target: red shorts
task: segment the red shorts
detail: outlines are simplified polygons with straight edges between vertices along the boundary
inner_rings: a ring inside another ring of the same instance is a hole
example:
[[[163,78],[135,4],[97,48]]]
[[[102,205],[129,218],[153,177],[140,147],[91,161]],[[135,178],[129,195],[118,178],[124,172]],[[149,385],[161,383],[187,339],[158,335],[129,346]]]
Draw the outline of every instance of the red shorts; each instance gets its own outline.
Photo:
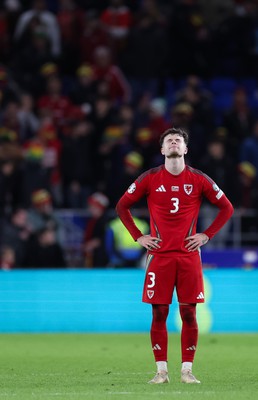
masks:
[[[195,253],[187,255],[179,255],[168,257],[162,257],[155,255],[148,254],[146,264],[146,273],[143,291],[142,301],[147,303],[156,304],[170,304],[172,300],[174,288],[176,288],[177,295],[179,303],[204,303],[204,290],[202,268],[201,258],[198,252]]]

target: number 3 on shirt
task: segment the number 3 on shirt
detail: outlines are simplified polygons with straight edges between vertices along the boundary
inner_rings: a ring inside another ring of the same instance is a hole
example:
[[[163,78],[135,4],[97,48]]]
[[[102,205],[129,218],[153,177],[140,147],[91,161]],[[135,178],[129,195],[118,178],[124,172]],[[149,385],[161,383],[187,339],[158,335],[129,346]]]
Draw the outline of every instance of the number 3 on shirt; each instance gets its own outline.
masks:
[[[155,273],[151,272],[149,272],[148,275],[150,279],[150,283],[146,286],[149,288],[151,288],[155,286]]]
[[[170,209],[170,213],[176,213],[179,209],[179,199],[175,197],[173,197],[172,199],[171,197],[172,204],[174,208],[172,209]]]

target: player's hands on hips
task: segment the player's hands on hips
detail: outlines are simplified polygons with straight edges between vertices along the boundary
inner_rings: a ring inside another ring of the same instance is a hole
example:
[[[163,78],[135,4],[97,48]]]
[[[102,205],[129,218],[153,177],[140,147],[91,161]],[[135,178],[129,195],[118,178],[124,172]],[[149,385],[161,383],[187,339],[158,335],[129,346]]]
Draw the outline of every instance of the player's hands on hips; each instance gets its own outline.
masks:
[[[137,239],[137,242],[148,250],[150,250],[159,249],[160,247],[159,242],[161,242],[161,239],[156,237],[152,237],[151,235],[143,235]]]
[[[200,247],[208,242],[209,238],[206,234],[202,233],[196,233],[195,235],[189,236],[184,240],[189,242],[184,246],[189,250],[187,251],[195,251],[199,249]]]

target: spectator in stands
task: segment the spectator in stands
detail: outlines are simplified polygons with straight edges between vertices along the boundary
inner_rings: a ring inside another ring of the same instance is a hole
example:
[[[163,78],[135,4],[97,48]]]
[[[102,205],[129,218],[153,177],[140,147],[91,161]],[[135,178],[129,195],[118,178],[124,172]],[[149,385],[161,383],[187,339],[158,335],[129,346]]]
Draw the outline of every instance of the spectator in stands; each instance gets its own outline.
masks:
[[[199,158],[203,153],[204,148],[207,147],[207,144],[210,138],[210,132],[214,132],[215,124],[214,111],[212,105],[212,97],[210,93],[202,87],[200,79],[194,75],[189,75],[185,85],[175,93],[175,102],[179,110],[181,104],[189,105],[192,109],[192,111],[189,128],[191,133],[190,138],[192,142],[191,148],[194,159],[195,166]]]
[[[64,206],[70,208],[76,208],[80,209],[84,207],[88,196],[94,191],[95,179],[93,165],[93,158],[94,156],[92,142],[92,136],[93,132],[91,123],[83,118],[70,120],[70,133],[64,138],[61,156],[61,173],[63,186]]]
[[[75,71],[76,67],[80,61],[79,58],[79,43],[82,36],[84,25],[85,14],[84,10],[79,7],[74,0],[59,0],[59,8],[57,14],[57,19],[61,35],[62,53],[61,59],[59,64],[61,69],[64,74],[71,74]]]
[[[130,102],[131,98],[131,88],[128,82],[121,69],[117,65],[113,64],[111,52],[108,47],[100,46],[95,49],[94,54],[94,61],[92,65],[93,71],[96,79],[105,81],[108,86],[108,94],[115,105],[119,105],[124,102],[125,103]]]
[[[106,211],[109,205],[109,200],[103,193],[99,192],[95,192],[89,197],[87,202],[90,215],[86,225],[82,247],[83,247],[84,259],[85,260],[84,265],[87,268],[105,267],[108,263],[108,259],[105,244],[105,240],[106,226],[107,220]]]
[[[214,113],[212,105],[212,101],[213,97],[211,92],[210,92],[202,86],[201,80],[198,76],[194,75],[189,75],[186,80],[185,85],[175,93],[175,103],[187,103],[191,105],[194,111],[193,115],[194,123],[202,126],[204,131],[209,132],[214,129]]]
[[[167,117],[167,106],[166,101],[162,98],[155,98],[150,101],[149,111],[148,109],[148,115],[147,128],[149,128],[151,132],[151,138],[153,142],[154,146],[156,146],[158,139],[163,131],[169,128],[170,126],[170,122],[168,122]]]
[[[175,126],[183,126],[189,133],[189,139],[191,142],[192,134],[192,123],[194,111],[192,105],[187,102],[184,102],[173,105],[171,109],[171,115],[172,125]],[[187,155],[190,159],[195,158],[195,153],[199,152],[199,148],[205,148],[204,143],[198,140],[196,144],[193,141],[191,148],[191,158]]]
[[[205,126],[204,122],[199,120],[199,118],[195,117],[195,109],[193,105],[189,102],[184,102],[173,105],[171,110],[172,122],[173,126],[184,126],[189,133],[189,138],[191,145],[191,150],[187,156],[189,163],[193,163],[197,166],[200,158],[204,153],[211,134],[213,130],[212,128],[208,129]]]
[[[139,128],[136,130],[135,139],[135,146],[137,150],[140,154],[144,154],[143,168],[144,170],[156,166],[156,164],[157,152],[155,155],[153,160],[153,144],[151,136],[152,136],[150,129],[145,127],[141,127],[143,128]]]
[[[17,84],[10,77],[9,71],[8,70],[6,66],[2,64],[0,64],[0,107],[3,108],[10,102],[17,101],[19,97],[18,92],[19,92]]]
[[[5,108],[2,111],[1,117],[1,121],[2,129],[8,130],[8,131],[13,133],[13,136],[15,136],[17,141],[20,142],[20,128],[21,130],[20,122],[18,116],[19,106],[17,101],[10,101],[6,104]]]
[[[50,191],[53,199],[54,207],[61,207],[63,203],[62,197],[61,182],[61,178],[60,163],[62,148],[62,142],[59,138],[57,134],[57,130],[52,122],[50,118],[46,117],[40,120],[40,126],[38,130],[37,135],[38,143],[42,145],[44,151],[42,161],[41,163],[42,167],[46,173],[49,184]]]
[[[17,208],[10,216],[10,217],[5,219],[1,231],[1,237],[0,241],[2,249],[12,249],[13,253],[12,266],[11,264],[10,268],[20,268],[23,266],[26,248],[28,242],[30,238],[31,232],[31,227],[28,221],[28,214],[25,208]],[[3,263],[3,257],[2,260]]]
[[[59,66],[54,62],[47,62],[42,65],[41,66],[39,72],[39,80],[37,81],[38,89],[37,94],[33,96],[37,99],[41,96],[45,94],[47,90],[47,83],[50,79],[52,77],[60,78],[62,82],[62,90],[63,88],[63,82],[62,80]]]
[[[214,180],[220,188],[227,193],[230,200],[234,205],[239,205],[239,193],[240,185],[239,183],[236,165],[230,157],[226,153],[225,145],[223,141],[214,137],[208,144],[207,148],[207,152],[201,159],[199,163],[199,168]],[[211,204],[204,202],[202,209],[202,217],[200,221],[201,226],[201,230],[210,225],[211,222],[217,213],[216,208]],[[226,242],[231,225],[228,221],[223,227],[218,234],[213,242],[206,244],[210,247],[222,248],[226,246],[228,242]]]
[[[53,229],[47,228],[43,228],[36,233],[36,234],[30,241],[28,245],[24,261],[24,268],[62,268],[66,267],[66,263],[63,250],[60,244],[57,242],[55,233]]]
[[[93,107],[92,112],[89,117],[90,122],[91,121],[93,129],[92,142],[92,151],[94,170],[94,174],[97,185],[98,190],[103,190],[103,177],[103,156],[100,151],[100,147],[103,141],[107,127],[113,125],[117,117],[117,113],[110,98],[106,96],[97,96],[93,103]]]
[[[253,112],[248,103],[248,98],[246,90],[242,87],[238,87],[233,94],[233,98],[232,105],[231,109],[225,111],[222,124],[226,128],[228,132],[227,139],[227,150],[230,155],[237,161],[239,156],[239,147],[244,139],[250,136],[252,131],[255,120],[255,116]]]
[[[141,246],[136,241],[132,241],[130,235],[118,217],[116,217],[109,222],[107,228],[106,239],[106,243],[109,259],[109,266],[119,268],[123,267],[127,268],[132,267],[142,267],[145,263],[145,254]],[[134,217],[134,221],[144,234],[149,234],[149,227],[148,223],[144,220],[138,217]]]
[[[152,16],[153,20],[161,26],[165,27],[166,28],[168,21],[168,15],[170,15],[171,10],[165,6],[166,0],[161,2],[156,0],[142,0],[139,5],[138,10],[139,13],[145,13]],[[134,12],[137,14],[137,11]],[[170,9],[172,8],[171,6]]]
[[[28,220],[31,227],[31,231],[34,239],[38,233],[42,231],[49,230],[53,231],[54,236],[56,242],[61,243],[62,230],[62,226],[60,221],[57,217],[54,210],[51,195],[46,189],[40,189],[35,191],[32,195],[31,206],[28,211]]]
[[[23,182],[22,180],[23,189],[24,203],[26,207],[30,207],[31,203],[32,193],[37,190],[43,188],[50,191],[51,188],[50,177],[48,169],[44,167],[43,162],[45,155],[45,147],[44,145],[38,136],[37,136],[27,141],[23,144],[23,155],[24,159],[23,166]]]
[[[16,267],[15,262],[15,254],[14,250],[10,247],[6,246],[1,246],[0,251],[0,269],[3,270],[7,271],[12,269]]]
[[[28,93],[24,92],[20,95],[19,102],[19,107],[17,113],[17,117],[19,125],[19,137],[20,143],[24,143],[26,141],[30,139],[35,135],[39,128],[39,120],[35,112],[35,108],[34,99],[32,95]]]
[[[258,170],[258,120],[256,120],[253,127],[252,131],[252,135],[243,140],[241,144],[239,149],[240,159],[241,162],[248,162],[253,165],[257,172]]]
[[[63,134],[65,125],[66,124],[73,109],[73,105],[69,97],[63,94],[63,85],[61,80],[59,76],[50,76],[46,82],[46,93],[41,96],[40,97],[37,104],[39,115],[42,117],[46,116],[52,118],[53,122],[58,130],[59,130],[59,134]]]
[[[224,141],[220,138],[214,137],[209,142],[207,147],[207,151],[200,160],[198,166],[209,176],[214,180],[223,191],[227,193],[230,200],[234,205],[238,205],[239,187],[239,182],[237,179],[237,165],[227,153]]]
[[[162,98],[152,98],[150,93],[143,93],[138,102],[135,110],[136,140],[140,153],[144,148],[144,162],[147,168],[153,167],[152,163],[155,163],[154,158],[156,158],[157,152],[157,146],[156,146],[158,138],[163,129],[165,130],[171,125],[167,117],[167,105],[166,101]],[[140,136],[137,134],[141,132]]]
[[[92,67],[88,64],[81,64],[76,71],[76,78],[75,83],[69,95],[74,105],[82,105],[88,112],[92,112],[92,108],[96,95],[96,87],[97,83],[94,75]]]
[[[6,61],[8,58],[10,53],[10,49],[11,39],[9,34],[7,14],[6,10],[3,9],[3,6],[0,6],[0,58],[3,62],[4,59]]]
[[[158,96],[158,82],[164,78],[166,73],[166,64],[169,50],[168,41],[166,34],[166,30],[157,21],[153,15],[146,11],[140,14],[137,19],[135,24],[131,29],[128,37],[127,44],[121,56],[121,64],[132,86],[134,100],[138,101],[140,96],[145,92],[149,92],[154,96]]]
[[[253,128],[252,136],[248,137],[244,139],[240,146],[240,157],[239,170],[242,189],[241,187],[242,199],[241,206],[244,208],[253,208],[257,209],[258,195],[258,121],[256,121]]]
[[[1,192],[0,201],[0,217],[11,215],[14,209],[24,204],[23,191],[23,177],[24,177],[22,165],[22,150],[20,146],[17,142],[15,133],[2,127],[0,130],[0,194]]]
[[[58,23],[55,15],[47,9],[46,0],[32,0],[31,5],[31,9],[22,13],[18,19],[17,24],[14,35],[14,38],[17,42],[22,41],[22,37],[26,31],[26,30],[29,25],[34,19],[34,28],[39,26],[42,28],[50,43],[51,54],[56,57],[59,57],[61,53],[61,48],[60,31]]]
[[[239,168],[240,186],[241,189],[239,195],[240,200],[241,220],[241,232],[243,232],[242,239],[242,245],[248,245],[253,246],[254,244],[257,245],[257,237],[255,234],[257,233],[258,217],[258,193],[257,174],[257,170],[254,165],[247,161],[242,161],[244,162],[239,163],[238,170]],[[252,240],[252,236],[256,237],[256,241]],[[246,238],[244,238],[244,234],[248,234]]]
[[[170,50],[169,73],[173,76],[177,76],[179,77],[194,73],[202,76],[208,74],[213,66],[213,53],[211,29],[206,20],[202,8],[202,6],[198,0],[179,0],[175,5],[169,21],[169,25],[168,29],[169,33]]]
[[[257,46],[256,42],[257,26],[257,3],[254,1],[237,1],[229,2],[233,8],[232,12],[227,13],[218,26],[216,27],[212,49],[215,55],[213,66],[213,73],[217,75],[226,76],[247,76],[251,74],[255,74],[257,64]],[[224,46],[220,46],[222,42]]]
[[[134,107],[135,113],[135,123],[136,127],[142,127],[146,126],[149,120],[149,116],[150,104],[153,98],[153,96],[151,92],[143,92],[139,97]]]
[[[40,72],[42,76],[45,85],[47,79],[50,77],[57,77],[60,75],[59,66],[56,64],[58,63],[50,62],[42,65],[40,69]],[[46,88],[42,87],[42,91],[43,90]]]
[[[135,180],[141,173],[143,170],[143,165],[145,156],[144,152],[144,157],[138,151],[132,150],[125,155],[122,163],[120,167],[120,172],[118,177],[115,181],[116,183],[113,187],[113,189],[110,194],[112,200],[111,204],[113,205],[117,203],[118,199],[121,197],[121,193],[124,193],[126,190]],[[145,209],[146,205],[145,199],[137,203],[136,208]]]
[[[101,22],[98,13],[96,9],[97,5],[94,1],[94,9],[89,9],[86,11],[83,31],[79,43],[79,58],[82,63],[87,63],[91,64],[94,63],[94,55],[96,48],[103,46],[106,47],[111,48],[111,41],[109,35],[107,35],[106,31]]]
[[[105,96],[97,96],[94,101],[93,106],[92,112],[90,116],[90,120],[94,128],[94,138],[95,148],[97,149],[102,141],[103,135],[106,128],[114,123],[117,114],[109,97]]]
[[[9,39],[9,49],[8,58],[3,62],[9,63],[11,53],[13,52],[14,48],[13,37],[17,22],[18,19],[22,10],[22,5],[20,0],[4,0],[0,3],[5,5],[1,6],[5,9],[6,12],[5,17],[7,24],[8,33]]]
[[[100,20],[101,20],[105,29],[111,40],[111,45],[115,55],[120,53],[119,52],[124,48],[133,20],[132,12],[126,4],[124,0],[109,0],[107,8],[104,9],[100,16]]]
[[[25,41],[24,45],[19,45],[13,54],[10,63],[13,73],[14,78],[22,89],[22,90],[31,92],[33,95],[38,97],[41,93],[41,79],[42,81],[41,70],[42,66],[48,63],[52,63],[56,60],[51,53],[48,38],[44,30],[40,26],[36,29],[33,29],[28,40]]]
[[[122,121],[129,124],[134,125],[135,123],[135,112],[134,108],[131,104],[125,103],[126,104],[122,104],[119,108],[118,114],[118,118]]]
[[[191,89],[198,92],[199,93],[200,101],[204,102],[207,101],[211,107],[211,104],[213,96],[212,92],[206,89],[205,88],[200,77],[196,75],[188,75],[186,78],[185,85],[182,86],[175,94],[175,101],[176,103],[181,102],[188,101],[188,93],[189,89]]]
[[[240,201],[240,205],[244,210],[249,209],[256,207],[257,203],[257,182],[256,184],[257,176],[257,171],[253,164],[247,161],[242,161],[244,162],[239,163],[238,170],[239,170],[241,189]]]
[[[104,179],[104,190],[108,197],[111,202],[112,207],[115,205],[114,200],[114,194],[116,193],[120,183],[122,171],[121,167],[124,161],[124,157],[129,151],[133,150],[132,140],[133,134],[133,128],[129,121],[118,120],[118,122],[110,126],[108,126],[104,133],[103,140],[99,148],[99,150],[101,157],[103,171],[102,175]]]

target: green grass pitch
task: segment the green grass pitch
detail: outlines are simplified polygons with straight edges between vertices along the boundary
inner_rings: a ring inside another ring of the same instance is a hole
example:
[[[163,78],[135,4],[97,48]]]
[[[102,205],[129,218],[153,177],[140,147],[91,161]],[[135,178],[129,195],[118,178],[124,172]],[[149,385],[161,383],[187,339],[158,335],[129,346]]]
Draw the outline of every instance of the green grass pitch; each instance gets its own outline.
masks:
[[[170,384],[156,385],[148,385],[147,381],[152,378],[155,372],[155,365],[151,351],[149,338],[149,334],[1,334],[0,339],[0,399],[35,400],[50,400],[54,399],[75,400],[111,400],[115,399],[146,400],[169,400],[173,399],[192,400],[239,400],[258,399],[258,334],[227,335],[219,334],[201,335],[199,339],[199,345],[194,368],[194,373],[201,381],[201,385],[188,385],[180,383],[180,337],[176,333],[169,336],[169,358]]]

